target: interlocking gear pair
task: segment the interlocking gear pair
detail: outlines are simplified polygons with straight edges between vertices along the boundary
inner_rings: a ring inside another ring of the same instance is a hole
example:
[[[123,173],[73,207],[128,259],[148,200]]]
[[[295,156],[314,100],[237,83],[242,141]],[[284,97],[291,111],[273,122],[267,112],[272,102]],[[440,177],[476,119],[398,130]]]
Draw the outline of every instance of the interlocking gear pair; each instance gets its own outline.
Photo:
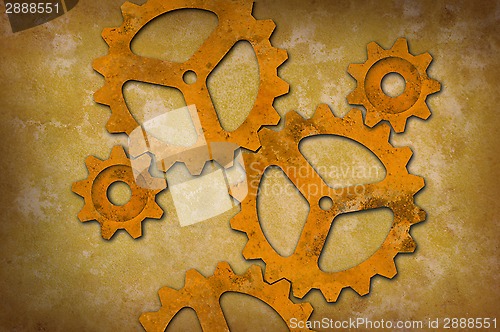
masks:
[[[260,269],[253,266],[245,276],[235,276],[227,264],[219,264],[213,277],[205,278],[192,271],[186,274],[186,287],[178,291],[165,288],[160,291],[162,307],[158,313],[143,314],[140,321],[147,330],[164,330],[177,311],[185,307],[192,307],[197,313],[204,330],[228,330],[217,301],[224,292],[232,291],[252,295],[270,304],[288,324],[288,317],[308,318],[312,310],[308,305],[294,305],[289,299],[289,280],[295,296],[301,298],[312,288],[320,289],[329,303],[336,301],[343,287],[351,287],[361,295],[369,293],[371,276],[379,274],[391,279],[396,273],[394,258],[399,252],[413,252],[415,244],[409,233],[410,226],[425,219],[425,212],[414,204],[414,196],[424,185],[423,179],[408,173],[406,166],[412,154],[410,148],[396,148],[389,143],[390,127],[383,123],[372,129],[364,125],[361,111],[352,110],[343,118],[335,117],[326,105],[321,105],[311,119],[305,120],[293,111],[286,115],[284,130],[276,132],[261,126],[277,124],[279,117],[272,105],[275,98],[287,92],[289,86],[277,76],[277,67],[287,59],[287,52],[272,47],[269,40],[275,26],[272,21],[255,20],[252,15],[252,0],[224,1],[183,0],[171,1],[150,0],[141,6],[125,3],[122,7],[124,21],[121,27],[104,30],[103,37],[109,46],[109,54],[95,61],[94,68],[106,77],[106,85],[95,94],[96,101],[110,106],[112,114],[106,128],[112,133],[130,133],[139,125],[128,109],[121,89],[129,79],[178,88],[183,94],[188,104],[196,104],[199,116],[207,142],[231,142],[254,152],[245,154],[245,164],[252,164],[247,174],[249,180],[260,180],[268,167],[277,166],[285,169],[304,167],[310,171],[303,177],[293,172],[286,174],[310,204],[310,213],[295,251],[290,257],[282,257],[271,247],[262,230],[258,217],[256,199],[258,186],[253,186],[241,204],[241,211],[231,222],[232,228],[245,232],[249,239],[243,253],[246,259],[262,259],[266,264],[265,283]],[[396,132],[403,132],[408,118],[413,115],[425,119],[431,114],[425,102],[428,95],[441,89],[439,83],[427,76],[426,70],[432,59],[428,53],[417,56],[409,54],[406,40],[401,38],[388,51],[373,43],[368,44],[368,60],[363,64],[352,64],[347,71],[357,80],[357,87],[348,97],[349,103],[363,105],[367,111],[365,124],[372,127],[382,120],[387,120]],[[73,190],[85,198],[85,205],[79,215],[81,221],[96,220],[101,224],[103,237],[109,239],[117,229],[125,228],[134,238],[141,235],[141,222],[146,218],[161,218],[162,212],[154,200],[159,190],[150,190],[134,185],[134,171],[122,147],[115,147],[109,159],[104,162],[90,156],[86,162],[90,174],[86,180],[75,183]],[[361,144],[374,153],[386,168],[387,176],[381,182],[365,185],[363,196],[346,189],[340,194],[325,184],[299,151],[298,144],[306,137],[327,134],[345,137]],[[218,26],[201,48],[184,64],[137,56],[130,50],[130,42],[145,24],[164,13],[183,8],[196,8],[214,12],[219,18]],[[259,63],[260,85],[257,99],[247,119],[236,131],[228,132],[221,127],[206,85],[206,78],[238,40],[248,40],[254,48]],[[319,268],[318,261],[334,218],[343,213],[378,208],[388,207],[395,213],[391,229],[381,247],[366,261],[346,271],[327,273]],[[126,182],[133,190],[130,202],[120,207],[113,205],[107,197],[107,187],[116,180]],[[404,77],[406,84],[403,94],[395,98],[387,96],[381,89],[382,78],[393,71]],[[198,78],[195,84],[185,83],[182,76],[191,70]],[[334,203],[331,209],[323,210],[318,201],[328,196]],[[317,195],[304,189],[312,184],[321,189]],[[147,174],[142,174],[142,181],[158,181]]]

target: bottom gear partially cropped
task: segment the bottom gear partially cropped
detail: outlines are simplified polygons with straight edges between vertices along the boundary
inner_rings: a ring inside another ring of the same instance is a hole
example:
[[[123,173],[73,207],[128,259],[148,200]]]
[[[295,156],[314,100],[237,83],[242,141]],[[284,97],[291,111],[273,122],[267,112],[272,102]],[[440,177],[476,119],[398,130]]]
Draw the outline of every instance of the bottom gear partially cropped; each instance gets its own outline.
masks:
[[[177,290],[165,287],[158,291],[162,306],[158,312],[144,313],[139,319],[146,331],[165,331],[173,317],[182,309],[188,307],[193,309],[197,314],[203,331],[230,331],[219,302],[222,295],[227,292],[235,292],[249,295],[261,300],[274,309],[288,325],[292,317],[300,321],[307,321],[313,310],[309,303],[294,304],[289,298],[290,290],[290,282],[283,280],[271,285],[263,281],[261,268],[256,265],[251,266],[245,275],[235,275],[228,263],[222,262],[217,265],[213,276],[206,278],[194,269],[187,272],[184,288]],[[310,329],[289,327],[291,331],[310,331]]]
[[[350,287],[362,296],[369,292],[371,279],[376,273],[391,279],[397,272],[393,258],[400,252],[413,252],[416,246],[409,233],[410,226],[425,219],[425,212],[415,205],[413,196],[425,185],[422,178],[408,173],[406,165],[413,154],[409,148],[395,148],[389,142],[390,129],[386,124],[373,129],[364,126],[360,110],[352,110],[343,118],[336,118],[327,105],[320,105],[313,118],[306,120],[295,112],[287,113],[285,127],[280,133],[266,129],[259,131],[262,147],[257,153],[244,155],[248,183],[259,184],[266,169],[271,166],[279,166],[310,204],[310,211],[294,253],[287,257],[280,256],[273,248],[265,236],[258,218],[257,199],[259,185],[250,185],[248,195],[241,204],[241,212],[235,216],[231,222],[232,228],[246,233],[249,240],[243,252],[245,259],[262,259],[266,264],[265,278],[269,283],[284,278],[292,282],[293,294],[301,299],[313,288],[320,289],[328,302],[335,302],[343,288]],[[347,138],[359,143],[374,153],[380,160],[386,169],[386,178],[380,182],[363,185],[363,193],[358,194],[360,186],[335,189],[328,186],[316,172],[300,152],[298,146],[301,140],[307,137],[329,134]],[[386,207],[392,209],[394,216],[392,226],[387,237],[379,249],[370,257],[359,265],[340,272],[325,272],[320,269],[318,262],[334,219],[339,215],[351,212],[379,208]],[[333,202],[332,208],[324,210],[319,203],[323,197],[329,197]]]
[[[135,175],[130,162],[122,146],[114,146],[110,158],[103,161],[90,155],[85,161],[89,174],[88,178],[73,184],[72,191],[84,198],[85,204],[77,217],[83,222],[96,220],[100,223],[102,230],[102,237],[109,240],[118,229],[125,229],[134,239],[142,236],[142,221],[147,218],[160,219],[164,211],[156,204],[155,195],[164,189],[148,189],[141,186],[136,182],[145,183],[163,182],[165,188],[164,180],[151,177],[147,170]],[[114,182],[124,182],[131,189],[131,198],[127,203],[121,206],[113,204],[108,197],[108,189]]]

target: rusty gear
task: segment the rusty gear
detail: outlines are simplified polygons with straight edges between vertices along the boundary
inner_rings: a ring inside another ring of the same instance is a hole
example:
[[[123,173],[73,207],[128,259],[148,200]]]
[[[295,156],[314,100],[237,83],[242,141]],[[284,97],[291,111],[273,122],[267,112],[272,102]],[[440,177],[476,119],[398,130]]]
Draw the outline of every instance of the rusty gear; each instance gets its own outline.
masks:
[[[177,290],[165,287],[158,291],[162,306],[158,312],[152,312],[141,314],[140,321],[146,331],[164,331],[177,312],[186,307],[192,308],[197,314],[203,331],[229,331],[227,324],[220,306],[220,297],[227,292],[235,292],[250,295],[263,301],[275,310],[288,325],[291,318],[295,318],[299,321],[307,321],[313,310],[309,303],[294,304],[289,298],[290,282],[283,280],[271,285],[263,281],[261,268],[256,265],[251,266],[245,275],[235,275],[228,263],[222,262],[217,265],[214,275],[206,278],[194,269],[187,272],[184,288]],[[289,327],[291,331],[311,331],[308,329],[293,328]]]
[[[110,106],[112,113],[106,127],[110,133],[130,133],[139,125],[127,108],[122,91],[123,85],[128,81],[137,81],[177,88],[183,93],[187,105],[196,105],[201,124],[207,143],[216,142],[230,142],[254,151],[260,147],[257,132],[263,125],[273,125],[278,123],[280,116],[272,106],[275,98],[288,92],[288,84],[277,76],[277,68],[288,58],[287,51],[272,47],[269,39],[275,28],[273,20],[256,20],[252,15],[253,0],[230,1],[226,0],[176,0],[172,1],[150,0],[141,6],[126,2],[121,7],[124,20],[121,27],[103,29],[102,37],[109,46],[109,54],[93,62],[93,68],[106,78],[106,84],[94,94],[96,102]],[[255,52],[259,64],[260,84],[256,100],[250,114],[239,128],[231,132],[225,131],[219,123],[217,114],[208,91],[206,81],[208,76],[234,45],[241,40],[249,41]],[[216,29],[193,56],[187,62],[179,63],[139,56],[133,53],[130,46],[132,40],[147,23],[165,13],[186,8],[202,9],[215,13],[218,17],[219,23]],[[197,81],[191,85],[183,81],[183,75],[192,71],[197,75]]]
[[[362,105],[367,109],[366,124],[371,127],[383,120],[387,120],[398,134],[405,131],[407,118],[415,116],[426,120],[431,114],[426,102],[427,96],[440,90],[440,83],[428,77],[426,71],[432,60],[431,54],[427,53],[416,56],[409,53],[406,38],[399,38],[391,49],[384,50],[374,41],[367,45],[368,59],[364,64],[350,64],[348,70],[350,75],[357,80],[357,88],[346,98],[350,104]],[[388,73],[398,73],[404,78],[406,85],[404,92],[396,97],[391,97],[384,93],[381,87],[382,80]]]
[[[147,218],[160,219],[164,211],[156,204],[155,195],[163,189],[150,190],[145,188],[136,182],[152,183],[157,182],[164,182],[164,180],[153,178],[145,171],[139,174],[135,174],[122,146],[115,146],[112,150],[110,158],[103,161],[93,156],[88,156],[85,162],[89,173],[88,179],[73,183],[72,191],[84,198],[85,204],[77,217],[83,222],[96,220],[100,223],[102,230],[102,237],[109,240],[118,229],[124,229],[134,238],[139,238],[142,234],[141,222]],[[127,203],[121,206],[114,205],[107,196],[107,191],[110,185],[119,181],[126,183],[131,188],[131,198]]]
[[[265,278],[270,282],[285,278],[292,282],[293,294],[301,299],[313,288],[320,289],[329,303],[336,301],[343,287],[350,287],[361,295],[369,293],[371,277],[377,274],[391,278],[397,273],[393,258],[400,252],[413,252],[416,246],[409,232],[410,226],[425,219],[425,212],[415,205],[413,197],[424,185],[423,178],[407,173],[406,165],[413,154],[409,148],[395,148],[389,143],[390,129],[386,124],[373,129],[364,126],[361,111],[353,109],[343,119],[335,117],[326,105],[320,105],[313,118],[306,120],[294,112],[287,113],[284,131],[276,132],[266,128],[259,131],[262,147],[256,154],[245,154],[248,184],[250,183],[248,195],[241,204],[241,212],[235,216],[231,222],[232,228],[246,233],[249,239],[243,254],[246,259],[261,259],[266,263]],[[385,166],[387,175],[381,182],[364,185],[364,193],[358,194],[357,188],[352,187],[336,189],[327,186],[299,151],[298,143],[308,136],[330,134],[348,138],[363,145],[375,154]],[[257,210],[257,200],[258,184],[268,166],[279,166],[310,204],[310,211],[294,253],[288,257],[282,257],[275,251],[267,240],[260,225]],[[368,259],[355,267],[339,272],[327,273],[319,268],[318,261],[334,218],[340,214],[376,208],[387,207],[393,211],[394,219],[390,232],[381,247]],[[333,204],[330,210],[323,210],[319,205],[320,199],[326,196],[332,198]],[[309,190],[310,186],[314,186],[319,190]]]

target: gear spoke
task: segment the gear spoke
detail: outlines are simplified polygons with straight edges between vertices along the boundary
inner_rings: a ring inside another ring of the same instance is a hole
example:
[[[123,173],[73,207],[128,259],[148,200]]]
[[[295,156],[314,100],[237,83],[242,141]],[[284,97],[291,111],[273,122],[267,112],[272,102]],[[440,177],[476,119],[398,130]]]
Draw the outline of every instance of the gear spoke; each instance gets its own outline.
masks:
[[[334,206],[338,209],[339,213],[346,213],[359,211],[383,207],[388,207],[391,197],[389,191],[381,189],[384,181],[377,183],[351,186],[334,189],[331,197],[333,201]]]
[[[182,72],[183,65],[173,62],[152,58],[135,55],[128,57],[124,57],[121,59],[124,66],[120,71],[127,75],[127,80],[131,80],[160,85],[169,87],[173,87],[181,89],[183,84],[182,78],[183,70]]]
[[[204,332],[205,331],[215,331],[228,332],[230,331],[222,309],[217,301],[214,301],[217,303],[212,303],[209,305],[210,313],[207,317],[206,315],[202,321],[200,318],[200,324]]]

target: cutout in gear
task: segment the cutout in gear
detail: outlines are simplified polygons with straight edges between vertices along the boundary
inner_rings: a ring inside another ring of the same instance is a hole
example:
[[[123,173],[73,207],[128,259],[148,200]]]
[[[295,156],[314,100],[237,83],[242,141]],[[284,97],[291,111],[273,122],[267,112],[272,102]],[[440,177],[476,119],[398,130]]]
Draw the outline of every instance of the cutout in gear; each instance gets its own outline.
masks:
[[[312,119],[306,120],[294,112],[287,113],[285,127],[280,133],[264,128],[259,133],[263,146],[257,153],[244,155],[247,172],[248,183],[260,183],[267,166],[279,166],[310,204],[310,211],[294,253],[288,257],[282,257],[274,250],[265,237],[258,218],[257,205],[258,185],[251,185],[246,199],[241,204],[241,212],[231,220],[232,228],[246,233],[249,239],[243,252],[245,259],[261,259],[266,263],[265,278],[267,282],[274,282],[283,278],[291,281],[294,295],[302,299],[313,288],[320,289],[328,302],[335,302],[343,288],[350,287],[362,296],[369,292],[371,279],[376,273],[391,279],[397,272],[393,258],[400,252],[413,252],[416,246],[409,232],[410,226],[425,219],[425,212],[415,205],[413,196],[425,185],[422,178],[408,173],[406,166],[413,153],[409,148],[395,148],[389,143],[390,129],[386,124],[373,129],[364,126],[361,111],[353,109],[343,118],[336,118],[327,105],[320,105]],[[298,146],[301,140],[307,137],[327,134],[335,135],[348,138],[363,145],[378,157],[386,169],[386,178],[380,182],[363,185],[364,191],[359,194],[357,186],[335,189],[328,186],[321,178],[300,152]],[[344,271],[328,273],[321,270],[318,263],[325,242],[335,217],[341,214],[374,208],[387,207],[393,211],[394,218],[390,232],[378,251],[362,263]],[[329,197],[333,202],[331,209],[326,211],[321,208],[319,202],[323,197]]]
[[[109,240],[118,229],[124,229],[135,239],[142,235],[142,221],[147,218],[161,219],[163,211],[155,200],[156,194],[164,189],[146,189],[137,184],[143,183],[162,182],[166,188],[165,180],[151,177],[149,173],[145,171],[138,175],[132,169],[130,160],[126,155],[122,146],[114,146],[110,158],[103,161],[93,156],[88,156],[85,162],[89,173],[88,179],[73,183],[72,191],[84,198],[85,204],[77,217],[83,222],[94,220],[98,221],[101,226],[103,238]],[[127,203],[121,206],[114,205],[109,199],[107,192],[110,185],[119,181],[124,182],[131,188],[131,198]]]
[[[299,321],[307,321],[313,310],[309,303],[294,304],[290,299],[290,282],[283,280],[271,285],[263,280],[261,267],[255,265],[251,266],[245,274],[240,276],[235,274],[228,263],[222,262],[217,265],[213,276],[206,278],[194,269],[187,272],[184,288],[177,290],[165,287],[158,292],[162,305],[158,312],[152,312],[141,314],[140,321],[146,331],[165,331],[173,317],[183,308],[190,307],[197,313],[203,331],[230,331],[220,305],[220,297],[227,292],[235,292],[249,295],[261,300],[274,309],[288,325],[291,318],[295,318]],[[289,325],[290,331],[311,331],[304,328],[292,328]]]
[[[124,83],[132,80],[176,88],[180,90],[184,96],[187,105],[195,104],[207,143],[216,142],[230,142],[253,151],[260,147],[257,131],[264,125],[276,125],[281,118],[272,105],[275,98],[288,92],[289,85],[277,76],[277,68],[288,58],[287,51],[272,47],[269,40],[276,26],[272,20],[257,20],[252,16],[253,0],[228,1],[224,0],[173,0],[169,1],[151,0],[140,6],[127,2],[122,5],[123,23],[120,27],[103,29],[102,37],[110,47],[108,55],[95,60],[93,64],[94,69],[103,75],[106,80],[105,85],[93,95],[96,102],[110,106],[112,113],[106,127],[110,133],[130,133],[139,125],[130,112],[125,102],[122,90]],[[179,9],[188,8],[207,10],[217,15],[219,22],[216,29],[190,59],[183,63],[179,63],[139,56],[133,53],[130,47],[131,41],[147,23],[163,14]],[[259,66],[260,84],[256,100],[246,120],[236,130],[229,132],[222,128],[207,88],[207,77],[235,44],[242,40],[249,41],[255,52]],[[196,73],[197,81],[192,84],[185,83],[182,76],[192,72]]]
[[[406,38],[399,38],[391,49],[384,50],[374,41],[367,45],[368,59],[364,64],[351,64],[348,68],[349,74],[357,80],[357,88],[346,98],[350,104],[362,105],[367,109],[366,120],[366,125],[373,127],[382,120],[387,120],[397,133],[404,132],[408,117],[415,116],[426,120],[431,114],[426,102],[427,96],[440,90],[440,83],[428,77],[426,71],[432,60],[431,54],[426,53],[416,56],[409,53]],[[382,80],[388,73],[398,73],[405,79],[406,85],[404,92],[396,97],[391,97],[384,93],[381,86]]]

